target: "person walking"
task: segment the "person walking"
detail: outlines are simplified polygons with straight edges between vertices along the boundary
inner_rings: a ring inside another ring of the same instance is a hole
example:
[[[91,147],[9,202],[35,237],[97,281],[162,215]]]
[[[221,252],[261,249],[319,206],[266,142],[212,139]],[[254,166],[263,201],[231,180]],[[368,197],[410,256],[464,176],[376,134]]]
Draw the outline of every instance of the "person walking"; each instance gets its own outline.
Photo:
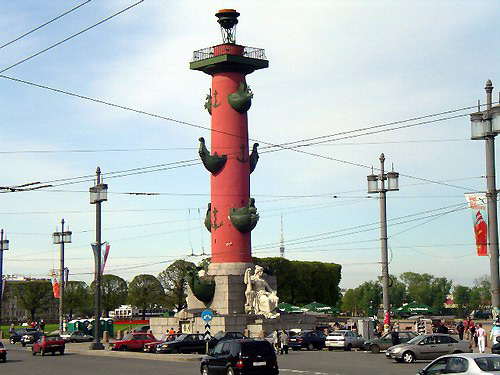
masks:
[[[479,353],[483,353],[485,352],[485,348],[487,344],[487,334],[485,329],[483,328],[481,323],[478,323],[478,328],[476,332],[477,342]]]
[[[472,320],[470,316],[464,321],[465,333],[465,339],[470,342],[472,338],[473,332],[471,332],[471,329],[475,328],[474,322]]]
[[[465,328],[462,321],[460,321],[457,326],[456,329],[456,331],[458,335],[460,340],[463,340],[464,336],[464,334]]]
[[[285,330],[284,329],[281,333],[280,338],[280,354],[288,354],[288,336]]]
[[[280,345],[278,332],[279,331],[275,330],[272,335],[273,339],[273,347],[276,353],[279,353],[279,345]]]
[[[396,329],[398,328],[393,326],[393,330],[391,332],[391,339],[393,346],[401,343],[400,340],[398,331]]]

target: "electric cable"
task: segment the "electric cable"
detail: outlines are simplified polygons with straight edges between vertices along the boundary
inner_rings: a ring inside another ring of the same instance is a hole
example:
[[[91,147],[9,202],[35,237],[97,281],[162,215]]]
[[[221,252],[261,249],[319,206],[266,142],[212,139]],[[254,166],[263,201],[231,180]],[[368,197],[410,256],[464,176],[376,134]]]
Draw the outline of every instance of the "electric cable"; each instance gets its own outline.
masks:
[[[84,2],[65,12],[50,20],[31,30],[0,46],[0,50],[1,49],[23,38],[44,27],[57,20],[78,9],[83,6],[92,1],[93,0],[88,0]]]

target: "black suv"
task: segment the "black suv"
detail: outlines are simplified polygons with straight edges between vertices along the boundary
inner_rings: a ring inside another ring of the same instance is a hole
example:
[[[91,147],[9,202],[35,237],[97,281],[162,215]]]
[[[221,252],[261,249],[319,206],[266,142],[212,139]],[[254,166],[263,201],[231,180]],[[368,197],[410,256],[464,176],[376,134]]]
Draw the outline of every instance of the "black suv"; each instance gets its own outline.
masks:
[[[25,328],[27,329],[21,328],[23,329],[18,329],[13,332],[9,337],[10,341],[11,344],[15,344],[16,342],[20,342],[22,337],[23,336],[28,332],[32,332],[37,330],[33,328]]]
[[[39,340],[44,333],[39,331],[29,331],[24,335],[23,335],[20,341],[21,341],[21,345],[24,347],[28,344],[33,344]]]
[[[277,375],[279,372],[276,354],[271,345],[267,340],[259,339],[239,339],[235,340],[227,340],[219,342],[214,349],[210,350],[208,355],[203,358],[201,364],[201,375],[217,374],[236,375],[254,374],[265,375]]]

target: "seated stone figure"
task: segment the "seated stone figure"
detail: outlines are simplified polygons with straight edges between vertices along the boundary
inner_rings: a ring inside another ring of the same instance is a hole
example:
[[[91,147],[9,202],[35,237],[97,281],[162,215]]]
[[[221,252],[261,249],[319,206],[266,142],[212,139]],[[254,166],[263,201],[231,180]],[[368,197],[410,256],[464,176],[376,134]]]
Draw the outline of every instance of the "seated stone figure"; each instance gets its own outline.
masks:
[[[245,294],[246,299],[245,310],[248,313],[252,313],[265,316],[267,318],[274,318],[278,317],[277,307],[279,300],[277,296],[276,291],[272,290],[267,282],[263,277],[263,273],[264,269],[260,266],[256,266],[255,269],[254,275],[251,275],[251,268],[249,268],[245,271],[244,280],[247,287]]]

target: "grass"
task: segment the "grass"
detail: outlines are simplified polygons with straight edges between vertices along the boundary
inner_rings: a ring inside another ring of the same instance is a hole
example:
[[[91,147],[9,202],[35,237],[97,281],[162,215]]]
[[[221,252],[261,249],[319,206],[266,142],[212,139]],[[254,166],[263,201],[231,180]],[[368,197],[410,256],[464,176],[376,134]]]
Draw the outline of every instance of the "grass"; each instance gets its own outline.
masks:
[[[10,325],[2,325],[1,327],[0,325],[0,330],[2,331],[4,339],[9,337],[9,333],[8,332],[10,328]],[[58,324],[46,324],[45,327],[45,332],[52,332],[58,329]],[[22,328],[26,328],[28,327],[23,327],[19,325],[18,325],[14,327],[16,330]]]

